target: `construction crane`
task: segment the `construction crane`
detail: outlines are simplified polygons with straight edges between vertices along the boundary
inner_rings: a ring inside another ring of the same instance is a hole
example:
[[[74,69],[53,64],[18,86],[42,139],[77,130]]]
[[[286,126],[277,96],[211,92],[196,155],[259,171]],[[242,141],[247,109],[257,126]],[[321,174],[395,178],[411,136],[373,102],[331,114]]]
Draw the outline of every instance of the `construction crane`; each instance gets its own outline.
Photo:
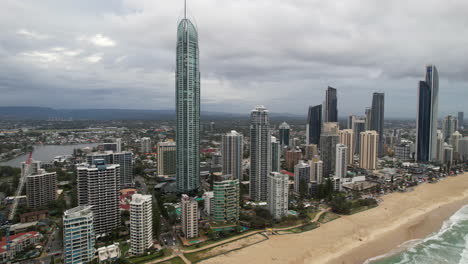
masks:
[[[11,260],[10,247],[11,243],[10,238],[10,228],[14,218],[19,202],[19,201],[18,197],[21,195],[23,187],[27,177],[28,176],[32,174],[32,165],[31,167],[32,159],[32,152],[30,152],[29,155],[28,159],[26,160],[25,165],[22,171],[19,183],[16,190],[15,197],[14,197],[12,206],[11,206],[7,221],[5,228],[6,228],[6,246],[7,256],[10,263]]]

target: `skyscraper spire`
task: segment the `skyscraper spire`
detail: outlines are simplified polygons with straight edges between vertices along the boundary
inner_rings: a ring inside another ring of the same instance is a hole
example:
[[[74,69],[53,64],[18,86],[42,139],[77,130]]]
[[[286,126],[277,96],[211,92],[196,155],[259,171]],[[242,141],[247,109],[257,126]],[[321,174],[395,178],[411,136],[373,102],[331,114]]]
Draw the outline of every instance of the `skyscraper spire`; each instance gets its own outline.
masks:
[[[184,0],[184,19],[186,19],[187,7],[187,5],[186,0]]]

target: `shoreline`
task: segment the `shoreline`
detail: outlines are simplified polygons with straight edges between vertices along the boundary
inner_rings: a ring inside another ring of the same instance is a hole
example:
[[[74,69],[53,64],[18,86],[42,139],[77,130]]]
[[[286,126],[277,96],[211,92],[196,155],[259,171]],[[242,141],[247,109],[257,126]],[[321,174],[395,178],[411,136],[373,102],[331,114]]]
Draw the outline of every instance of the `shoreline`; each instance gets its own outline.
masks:
[[[387,254],[387,257],[402,251],[406,247],[399,247],[404,243],[411,240],[424,238],[431,234],[440,230],[444,221],[450,218],[455,212],[468,203],[468,172],[454,177],[449,177],[435,184],[427,183],[416,187],[414,191],[406,193],[394,193],[383,196],[383,201],[378,207],[353,215],[345,216],[323,225],[317,229],[299,234],[284,236],[271,236],[269,240],[256,245],[210,259],[201,262],[206,264],[223,263],[248,263],[254,255],[257,263],[308,263],[351,264],[364,263],[366,260]]]

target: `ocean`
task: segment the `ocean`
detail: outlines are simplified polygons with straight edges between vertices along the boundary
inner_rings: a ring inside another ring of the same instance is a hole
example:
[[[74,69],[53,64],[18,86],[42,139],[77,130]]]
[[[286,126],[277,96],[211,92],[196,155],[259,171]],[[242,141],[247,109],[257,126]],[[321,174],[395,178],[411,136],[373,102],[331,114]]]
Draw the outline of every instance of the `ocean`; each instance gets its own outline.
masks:
[[[458,211],[447,220],[443,224],[442,228],[437,232],[424,239],[414,240],[406,242],[397,249],[385,255],[373,258],[365,262],[365,264],[453,264],[468,264],[468,205],[466,205]]]

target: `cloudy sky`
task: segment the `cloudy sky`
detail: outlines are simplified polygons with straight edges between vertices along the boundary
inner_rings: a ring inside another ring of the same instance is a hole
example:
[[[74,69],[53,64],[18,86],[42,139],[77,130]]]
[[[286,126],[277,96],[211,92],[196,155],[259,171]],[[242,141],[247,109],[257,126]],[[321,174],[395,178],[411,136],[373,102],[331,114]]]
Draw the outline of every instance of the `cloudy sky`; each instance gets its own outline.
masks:
[[[391,117],[415,117],[418,80],[423,79],[425,64],[432,63],[438,67],[440,76],[440,114],[444,115],[461,110],[468,112],[468,0],[401,0],[387,1],[365,0],[234,0],[189,0],[189,16],[199,28],[202,84],[202,111],[247,112],[256,104],[263,104],[273,112],[306,114],[308,106],[322,103],[327,85],[338,88],[339,115],[363,114],[365,107],[370,105],[372,91],[386,92],[386,116]],[[174,109],[175,42],[177,22],[183,16],[183,0],[3,0],[0,14],[0,106],[44,106],[56,108],[99,108]]]

